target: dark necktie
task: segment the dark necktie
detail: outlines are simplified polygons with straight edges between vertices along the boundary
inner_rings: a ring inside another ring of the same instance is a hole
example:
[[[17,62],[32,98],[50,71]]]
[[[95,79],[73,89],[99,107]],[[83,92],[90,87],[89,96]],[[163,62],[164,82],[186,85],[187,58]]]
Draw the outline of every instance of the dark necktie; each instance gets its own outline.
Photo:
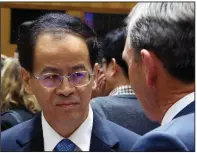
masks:
[[[74,151],[74,150],[76,146],[73,142],[68,139],[64,139],[60,141],[56,146],[53,151],[57,151],[55,152],[62,151]]]

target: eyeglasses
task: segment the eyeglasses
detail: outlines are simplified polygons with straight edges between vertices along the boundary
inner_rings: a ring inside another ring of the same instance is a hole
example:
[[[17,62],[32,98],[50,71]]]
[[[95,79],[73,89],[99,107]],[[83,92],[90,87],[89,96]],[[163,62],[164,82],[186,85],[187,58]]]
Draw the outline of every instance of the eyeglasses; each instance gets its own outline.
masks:
[[[70,74],[72,75],[66,76],[68,75],[62,75],[64,76],[57,74],[43,74],[39,76],[32,75],[34,76],[32,77],[35,77],[38,81],[39,79],[40,84],[45,87],[50,88],[56,88],[61,85],[62,81],[63,83],[64,78],[67,78],[69,82],[70,85],[76,87],[81,87],[87,85],[90,81],[92,77],[95,74],[89,74],[89,72],[85,71],[79,71],[81,72],[77,72]]]

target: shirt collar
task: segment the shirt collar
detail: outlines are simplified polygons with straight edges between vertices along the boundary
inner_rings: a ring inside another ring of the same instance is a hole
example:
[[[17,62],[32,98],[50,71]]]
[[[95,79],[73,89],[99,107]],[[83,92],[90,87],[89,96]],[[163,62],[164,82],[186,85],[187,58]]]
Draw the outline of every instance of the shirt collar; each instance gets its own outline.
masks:
[[[161,125],[163,125],[168,123],[182,110],[187,106],[194,101],[194,92],[193,92],[189,94],[184,97],[171,106],[165,114],[161,123]]]
[[[89,151],[90,147],[90,143],[92,130],[93,124],[93,113],[91,108],[89,104],[89,113],[87,118],[86,119],[79,127],[68,139],[72,141],[78,148],[81,151]],[[45,118],[42,111],[42,126],[44,142],[44,151],[53,151],[53,150],[58,143],[63,139],[65,138],[63,137],[56,132],[48,123]]]
[[[131,85],[124,85],[120,86],[116,88],[110,92],[109,96],[120,95],[134,95],[133,89],[132,89]]]

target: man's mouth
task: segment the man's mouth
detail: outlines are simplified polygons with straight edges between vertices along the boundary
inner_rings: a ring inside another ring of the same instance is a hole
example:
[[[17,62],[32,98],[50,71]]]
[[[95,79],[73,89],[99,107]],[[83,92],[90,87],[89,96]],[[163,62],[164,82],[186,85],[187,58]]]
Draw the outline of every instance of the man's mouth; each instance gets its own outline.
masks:
[[[55,105],[64,109],[71,109],[77,106],[79,103],[69,102],[66,102],[57,104]]]

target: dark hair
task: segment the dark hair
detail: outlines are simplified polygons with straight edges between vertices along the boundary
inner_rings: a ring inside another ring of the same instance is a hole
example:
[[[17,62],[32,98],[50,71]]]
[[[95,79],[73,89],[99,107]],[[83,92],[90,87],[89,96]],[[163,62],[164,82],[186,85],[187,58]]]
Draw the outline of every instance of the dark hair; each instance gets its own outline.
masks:
[[[96,39],[98,40],[96,41],[92,40],[94,41],[89,41],[88,43],[88,47],[91,53],[91,60],[90,58],[92,67],[96,64],[94,63],[99,63],[101,61],[100,52],[102,45],[103,41],[101,37]],[[92,43],[93,42],[95,43]]]
[[[154,53],[161,61],[166,70],[173,76],[182,81],[186,83],[193,83],[195,79],[195,24],[194,7],[194,3],[157,3],[143,4],[143,3],[138,5],[130,15],[130,19],[128,20],[130,25],[128,29],[129,33],[130,43],[131,47],[135,49],[137,58],[141,49],[146,49]],[[137,15],[137,19],[133,16]]]
[[[18,28],[18,38],[20,38],[20,35],[28,32],[28,31],[30,27],[30,25],[35,21],[26,21],[22,23],[21,23]],[[18,52],[18,45],[15,51],[17,54]]]
[[[119,28],[112,31],[106,34],[103,44],[102,49],[103,58],[106,59],[107,64],[109,64],[110,63],[112,58],[116,58],[115,59],[118,65],[122,68],[123,72],[127,78],[128,76],[128,67],[126,63],[122,58],[122,52],[123,52],[126,39],[126,29],[124,26],[123,28]]]
[[[92,52],[93,49],[96,43],[96,34],[92,28],[80,20],[80,18],[72,16],[68,14],[64,13],[49,13],[40,17],[36,20],[30,25],[28,30],[21,31],[20,34],[18,41],[19,63],[20,61],[21,66],[25,68],[28,72],[33,72],[33,65],[34,51],[37,39],[40,34],[45,33],[49,33],[55,36],[56,36],[57,32],[59,34],[71,33],[76,34],[82,37],[86,40],[89,51],[91,66],[93,66],[93,64],[91,64],[96,62],[91,60],[91,59],[95,59],[91,56],[95,56]]]
[[[19,38],[20,34],[25,32],[28,31],[29,28],[31,24],[33,24],[34,21],[26,21],[22,23],[21,24],[18,28],[18,36]]]

